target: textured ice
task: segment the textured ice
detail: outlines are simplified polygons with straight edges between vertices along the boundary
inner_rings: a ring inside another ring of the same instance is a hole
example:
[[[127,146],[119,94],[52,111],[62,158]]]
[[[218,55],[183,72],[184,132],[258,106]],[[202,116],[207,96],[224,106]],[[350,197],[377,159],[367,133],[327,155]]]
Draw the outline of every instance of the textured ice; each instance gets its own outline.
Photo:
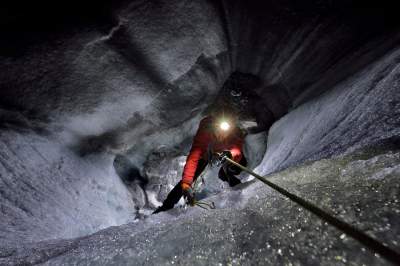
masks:
[[[278,120],[269,132],[267,150],[265,150],[266,133],[247,137],[245,151],[252,167],[261,174],[274,173],[270,178],[327,209],[398,250],[399,174],[398,151],[370,152],[360,156],[353,153],[356,149],[386,140],[398,143],[400,133],[399,30],[387,24],[387,13],[375,10],[370,14],[347,5],[347,1],[310,1],[304,6],[296,1],[207,1],[127,1],[120,9],[110,10],[110,22],[84,22],[65,26],[59,34],[28,27],[20,33],[1,33],[6,46],[0,58],[0,264],[156,264],[240,264],[335,265],[339,264],[372,265],[386,263],[358,244],[256,181],[231,189],[216,178],[216,169],[208,173],[203,195],[206,201],[214,201],[219,209],[211,211],[177,208],[167,213],[147,217],[149,212],[158,205],[179,178],[183,160],[204,110],[213,102],[223,84],[235,72],[248,73],[261,79],[257,86],[243,82],[241,94],[229,90],[229,95],[239,98],[250,92],[257,101],[248,104],[259,110],[267,123]],[[290,166],[298,166],[306,162],[306,165],[280,172]],[[45,22],[57,31],[57,23]]]
[[[0,249],[0,264],[26,264],[41,263],[48,265],[192,265],[317,265],[385,265],[387,262],[341,232],[321,221],[311,214],[259,182],[253,181],[206,199],[217,203],[217,209],[206,211],[198,208],[178,209],[148,217],[145,221],[106,229],[87,237],[70,240],[49,241]],[[400,188],[399,175],[390,173],[384,175],[378,180],[370,177],[389,167],[400,164],[400,152],[383,150],[377,153],[365,150],[356,154],[318,161],[269,175],[268,179],[303,197],[358,228],[396,250],[400,250],[400,228],[398,222],[400,218]]]
[[[380,140],[400,135],[400,86],[398,79],[400,72],[400,68],[397,62],[400,58],[400,49],[395,49],[381,59],[362,71],[340,83],[331,90],[292,111],[276,123],[270,130],[268,141],[268,148],[260,168],[261,172],[271,172],[303,161],[317,159],[339,154]]]
[[[62,238],[70,238],[88,234],[111,225],[118,225],[133,220],[135,206],[128,191],[116,174],[114,169],[111,165],[113,157],[109,155],[94,155],[85,158],[78,156],[58,142],[34,134],[18,133],[14,131],[0,131],[0,226],[0,247],[10,243],[29,242],[45,239]]]
[[[160,147],[175,148],[194,133],[201,113],[213,98],[231,71],[227,62],[226,47],[219,19],[213,6],[205,2],[194,2],[175,10],[177,2],[167,1],[161,6],[150,2],[138,6],[136,2],[117,12],[117,22],[106,34],[100,29],[90,25],[84,30],[73,29],[49,42],[45,41],[26,49],[25,53],[17,56],[2,53],[0,63],[0,146],[0,245],[58,238],[68,238],[86,235],[110,226],[123,224],[141,215],[139,208],[152,207],[160,201],[160,195],[154,195],[151,187],[145,195],[142,186],[135,181],[127,188],[120,180],[125,181],[119,170],[114,168],[116,157],[127,157],[133,168],[144,174],[143,166],[151,153],[159,151]],[[180,38],[176,34],[176,28],[182,28]],[[207,39],[202,33],[205,27],[208,31]],[[195,78],[202,82],[193,82]]]

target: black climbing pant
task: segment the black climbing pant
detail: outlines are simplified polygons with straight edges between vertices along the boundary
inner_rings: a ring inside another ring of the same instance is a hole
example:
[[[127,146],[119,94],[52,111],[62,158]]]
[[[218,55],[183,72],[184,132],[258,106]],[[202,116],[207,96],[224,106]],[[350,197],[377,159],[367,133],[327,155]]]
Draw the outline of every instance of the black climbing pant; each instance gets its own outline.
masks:
[[[168,195],[161,206],[156,209],[153,214],[168,210],[173,208],[174,206],[180,199],[183,195],[183,191],[181,187],[181,182],[178,182]],[[223,167],[219,170],[218,177],[223,181],[227,182],[232,187],[242,182],[235,175],[240,174],[241,170],[239,167],[232,165],[228,165]],[[207,165],[207,161],[201,159],[198,164],[194,177],[195,181],[199,175],[203,172]],[[244,166],[247,166],[247,160],[243,157],[239,163]]]
[[[228,164],[220,168],[218,175],[219,179],[226,182],[232,187],[236,185],[241,183],[240,179],[239,179],[235,176],[240,174],[242,170],[238,167],[234,165],[230,164]],[[238,163],[241,164],[243,166],[247,166],[247,161],[244,156],[243,156],[240,162]]]

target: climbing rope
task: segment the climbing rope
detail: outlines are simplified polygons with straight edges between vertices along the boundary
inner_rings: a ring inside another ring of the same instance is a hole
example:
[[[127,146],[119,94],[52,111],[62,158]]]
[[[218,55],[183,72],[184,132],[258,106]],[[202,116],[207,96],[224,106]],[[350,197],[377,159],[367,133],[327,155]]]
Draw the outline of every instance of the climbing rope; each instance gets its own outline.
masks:
[[[275,184],[267,180],[266,178],[259,175],[247,168],[225,156],[222,160],[230,163],[236,166],[255,177],[267,185],[301,206],[317,216],[346,234],[346,235],[350,236],[364,245],[372,251],[380,255],[384,258],[393,263],[400,266],[400,254],[371,237],[366,234],[358,229],[345,222],[338,219],[310,202],[295,195]]]

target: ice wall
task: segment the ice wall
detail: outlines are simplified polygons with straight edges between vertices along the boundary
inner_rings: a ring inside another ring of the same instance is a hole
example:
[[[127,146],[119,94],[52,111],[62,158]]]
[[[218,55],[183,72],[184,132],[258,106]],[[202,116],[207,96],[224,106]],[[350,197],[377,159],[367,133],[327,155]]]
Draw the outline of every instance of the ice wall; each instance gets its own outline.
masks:
[[[0,236],[0,246],[24,242],[34,242],[41,239],[70,238],[88,234],[103,228],[128,222],[134,217],[134,206],[131,196],[115,172],[113,167],[110,167],[113,157],[109,155],[95,155],[83,158],[74,153],[57,140],[52,139],[27,132],[19,132],[8,130],[0,133],[1,140],[0,145],[0,197],[1,201]]]
[[[231,71],[224,54],[227,49],[219,17],[213,6],[204,1],[181,4],[177,1],[164,1],[160,4],[153,1],[140,3],[136,1],[127,5],[121,10],[114,10],[113,25],[105,29],[103,24],[72,25],[60,34],[43,33],[39,30],[20,33],[22,42],[8,43],[0,56],[0,177],[0,245],[4,245],[58,238],[70,238],[89,234],[106,227],[123,224],[135,219],[144,203],[138,199],[140,190],[129,191],[114,168],[114,156],[130,154],[129,160],[140,170],[149,155],[163,147],[175,147],[195,131],[200,112],[205,108]],[[8,35],[3,41],[14,41]],[[29,36],[33,38],[32,42],[24,42]],[[36,38],[48,36],[41,41]]]
[[[152,216],[142,222],[108,228],[90,236],[69,240],[57,240],[0,249],[0,264],[9,265],[32,265],[41,263],[45,265],[74,265],[78,264],[113,265],[263,265],[389,265],[381,256],[375,254],[342,232],[316,218],[315,216],[259,182],[255,182],[220,194],[207,200],[214,200],[219,209],[208,211],[198,208],[178,209]],[[393,249],[399,250],[400,236],[400,227],[398,221],[400,216],[399,201],[399,192],[400,156],[399,149],[392,146],[391,149],[359,151],[355,154],[335,159],[327,159],[293,168],[268,176],[270,180],[301,196],[359,228]]]
[[[170,152],[178,147],[186,153],[203,111],[214,98],[224,82],[234,70],[259,76],[263,83],[251,93],[276,120],[291,112],[271,129],[268,152],[261,167],[263,172],[269,172],[301,161],[333,155],[354,146],[398,134],[398,82],[397,55],[398,37],[392,27],[386,27],[386,13],[366,14],[350,5],[310,0],[303,6],[290,1],[193,1],[163,0],[159,1],[133,1],[110,11],[109,23],[90,22],[70,25],[45,33],[38,28],[2,35],[0,62],[0,132],[2,148],[0,152],[0,236],[4,244],[58,238],[82,236],[108,226],[121,224],[134,219],[136,211],[147,201],[131,197],[114,167],[115,156],[123,156],[143,178],[151,154],[163,150]],[[307,101],[325,92],[320,98]],[[253,149],[256,156],[261,148]]]
[[[380,59],[361,71],[338,84],[328,92],[298,107],[274,124],[269,133],[268,144],[268,149],[259,168],[264,173],[276,171],[307,160],[315,160],[328,157],[378,142],[384,139],[400,136],[400,86],[399,82],[400,70],[399,62],[400,58],[400,50],[396,48]]]

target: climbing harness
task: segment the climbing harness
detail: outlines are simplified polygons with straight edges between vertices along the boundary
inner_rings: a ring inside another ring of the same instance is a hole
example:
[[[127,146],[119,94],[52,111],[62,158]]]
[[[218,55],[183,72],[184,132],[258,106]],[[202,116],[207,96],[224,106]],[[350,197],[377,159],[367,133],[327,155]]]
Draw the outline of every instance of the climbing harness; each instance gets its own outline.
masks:
[[[226,156],[224,156],[221,161],[230,163],[238,167],[244,171],[255,177],[259,180],[288,198],[299,205],[317,216],[321,219],[325,221],[359,242],[367,247],[372,251],[380,255],[384,258],[393,263],[400,266],[400,254],[371,237],[366,234],[358,229],[347,223],[338,219],[310,202],[297,196],[293,194],[281,187],[269,181],[265,178],[255,173],[249,169],[234,161]]]

